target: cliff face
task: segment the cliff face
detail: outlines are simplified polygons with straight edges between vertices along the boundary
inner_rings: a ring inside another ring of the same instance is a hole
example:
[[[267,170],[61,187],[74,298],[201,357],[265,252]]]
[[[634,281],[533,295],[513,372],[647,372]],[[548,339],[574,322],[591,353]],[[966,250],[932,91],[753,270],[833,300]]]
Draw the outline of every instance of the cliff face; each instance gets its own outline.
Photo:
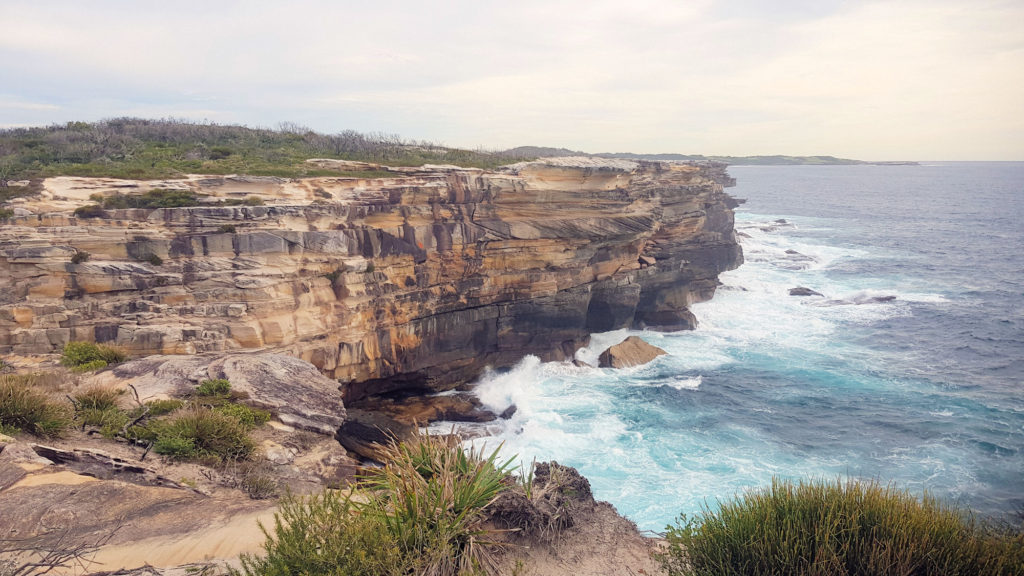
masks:
[[[570,357],[590,333],[626,327],[677,330],[695,326],[688,305],[712,297],[719,273],[741,264],[742,256],[733,232],[733,202],[721,189],[732,183],[722,165],[560,158],[516,165],[497,172],[441,167],[395,169],[395,178],[322,178],[300,179],[197,177],[160,183],[71,178],[47,179],[43,194],[15,205],[16,216],[0,224],[0,354],[53,353],[69,340],[112,341],[134,354],[190,354],[238,349],[271,349],[296,355],[346,383],[349,397],[401,388],[446,389],[472,378],[486,365],[507,366],[529,353],[551,360]],[[261,197],[266,205],[108,210],[105,218],[75,218],[70,212],[96,193],[143,191],[154,188],[184,188],[214,197]]]

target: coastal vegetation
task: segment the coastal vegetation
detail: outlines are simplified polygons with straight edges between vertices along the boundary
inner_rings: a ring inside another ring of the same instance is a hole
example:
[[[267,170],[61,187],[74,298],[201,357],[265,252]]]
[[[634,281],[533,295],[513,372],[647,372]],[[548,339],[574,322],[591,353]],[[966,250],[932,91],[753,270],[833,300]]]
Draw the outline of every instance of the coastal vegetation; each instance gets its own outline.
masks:
[[[511,461],[499,461],[499,449],[488,453],[474,449],[464,452],[455,436],[440,437],[425,435],[387,447],[387,464],[381,468],[369,469],[350,492],[328,491],[306,498],[291,496],[284,498],[271,530],[265,528],[264,556],[242,555],[242,572],[246,576],[283,576],[291,574],[346,575],[429,575],[486,574],[490,572],[493,534],[484,522],[486,509],[500,493],[514,485],[509,474]]]
[[[339,176],[337,171],[320,169],[304,163],[309,158],[324,158],[367,162],[383,166],[418,166],[424,164],[450,164],[468,167],[491,168],[523,159],[520,155],[506,153],[452,148],[429,142],[403,139],[396,135],[379,133],[365,134],[350,130],[334,134],[322,134],[294,124],[283,124],[277,129],[198,123],[168,119],[116,118],[93,123],[72,122],[44,127],[0,129],[0,202],[17,193],[21,187],[7,186],[11,182],[59,176],[107,177],[133,179],[163,179],[180,177],[186,174],[235,174],[288,177]],[[370,170],[345,174],[368,177],[392,175],[384,170]]]
[[[881,575],[1020,575],[1024,569],[1024,532],[977,521],[969,513],[926,495],[921,499],[890,486],[854,480],[788,482],[776,479],[770,486],[724,503],[716,510],[707,509],[693,518],[682,517],[666,534],[668,547],[660,559],[670,576]]]
[[[122,350],[114,346],[81,341],[73,341],[64,346],[60,362],[65,366],[76,372],[83,372],[96,370],[125,361],[128,355]],[[72,263],[80,263],[88,259],[88,253],[83,257],[79,256],[83,252],[77,252],[72,258]]]
[[[69,406],[59,400],[53,392],[53,377],[43,374],[0,374],[0,433],[9,434],[24,432],[41,437],[58,437],[72,424],[72,414]]]

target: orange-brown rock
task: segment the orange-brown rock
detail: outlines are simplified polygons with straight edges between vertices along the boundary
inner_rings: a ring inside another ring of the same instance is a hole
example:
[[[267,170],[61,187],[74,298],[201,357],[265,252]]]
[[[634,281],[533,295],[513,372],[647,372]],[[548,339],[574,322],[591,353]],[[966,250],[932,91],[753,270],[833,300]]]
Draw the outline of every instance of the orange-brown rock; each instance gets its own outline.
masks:
[[[298,356],[344,382],[348,398],[400,389],[445,390],[474,377],[485,365],[507,366],[532,353],[546,359],[569,358],[591,333],[626,327],[672,330],[694,327],[690,304],[712,297],[719,272],[738,266],[742,258],[733,230],[732,200],[721,189],[732,182],[721,165],[616,160],[560,158],[520,164],[492,172],[443,166],[391,169],[395,177],[373,179],[346,177],[297,179],[193,176],[174,181],[148,182],[63,177],[45,180],[42,195],[18,202],[16,216],[0,224],[0,353],[33,354],[56,352],[69,340],[112,342],[137,355],[176,354],[262,349]],[[266,205],[108,210],[105,218],[78,218],[71,213],[93,195],[154,189],[179,187],[217,198],[259,196]]]

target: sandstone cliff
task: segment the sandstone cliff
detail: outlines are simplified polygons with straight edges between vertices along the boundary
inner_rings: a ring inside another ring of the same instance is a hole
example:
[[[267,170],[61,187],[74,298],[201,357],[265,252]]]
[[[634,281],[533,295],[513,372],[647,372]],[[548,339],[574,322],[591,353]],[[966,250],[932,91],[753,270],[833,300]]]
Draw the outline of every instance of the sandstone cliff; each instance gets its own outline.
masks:
[[[674,330],[694,327],[690,304],[712,297],[719,273],[737,266],[743,259],[733,231],[732,199],[722,192],[731,182],[722,164],[559,158],[515,165],[493,172],[444,166],[390,169],[395,177],[370,179],[345,177],[297,179],[198,176],[163,182],[68,178],[46,179],[43,194],[11,204],[16,216],[0,223],[0,355],[31,355],[57,352],[68,340],[112,341],[134,354],[193,354],[243,349],[274,350],[308,360],[329,376],[345,381],[348,398],[403,388],[431,390],[448,389],[475,376],[484,365],[507,366],[529,353],[551,360],[570,357],[590,333],[628,327]],[[156,189],[188,189],[206,195],[209,205],[180,208],[107,210],[105,218],[73,217],[74,208],[91,203],[89,196]],[[262,197],[263,206],[217,206],[217,198]]]

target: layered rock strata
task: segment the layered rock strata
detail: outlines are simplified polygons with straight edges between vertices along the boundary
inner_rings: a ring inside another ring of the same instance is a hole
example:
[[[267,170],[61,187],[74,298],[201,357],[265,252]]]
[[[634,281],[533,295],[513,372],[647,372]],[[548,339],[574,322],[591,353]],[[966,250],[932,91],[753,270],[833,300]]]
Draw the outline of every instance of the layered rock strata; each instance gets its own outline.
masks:
[[[721,164],[558,158],[515,165],[496,171],[430,166],[394,170],[394,178],[282,178],[196,177],[160,182],[70,178],[48,179],[41,195],[10,205],[16,215],[0,224],[0,353],[19,355],[54,353],[71,339],[115,343],[135,355],[220,353],[240,349],[270,350],[299,357],[345,383],[347,398],[402,389],[445,390],[471,379],[485,366],[508,366],[530,353],[548,360],[569,358],[591,333],[626,327],[677,330],[695,326],[689,305],[712,297],[719,273],[738,266],[743,258],[733,230],[733,201],[722,189],[732,183]],[[71,212],[97,194],[143,192],[154,188],[191,190],[205,196],[206,205],[180,208],[108,210],[102,218],[79,218]],[[222,206],[217,199],[259,197],[264,206]]]

